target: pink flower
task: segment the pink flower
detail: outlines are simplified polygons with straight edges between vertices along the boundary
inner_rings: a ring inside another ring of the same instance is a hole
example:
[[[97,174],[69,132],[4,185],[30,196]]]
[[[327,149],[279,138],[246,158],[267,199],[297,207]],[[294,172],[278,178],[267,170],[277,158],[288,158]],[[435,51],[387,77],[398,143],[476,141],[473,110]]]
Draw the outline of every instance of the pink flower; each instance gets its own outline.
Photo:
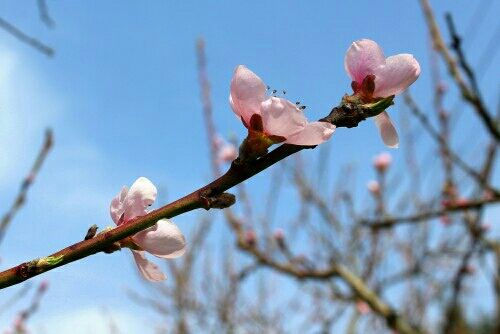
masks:
[[[178,257],[184,254],[186,246],[185,238],[177,226],[167,219],[161,219],[153,226],[136,234],[131,237],[133,244],[131,250],[138,268],[142,276],[146,279],[152,281],[160,281],[166,278],[157,265],[147,260],[145,254],[147,252],[157,257],[170,259]],[[110,207],[110,213],[112,218],[116,225],[124,224],[136,217],[148,214],[147,208],[156,200],[157,191],[156,187],[146,177],[139,177],[133,184],[129,190],[125,185],[120,192],[112,201]]]
[[[384,152],[374,157],[373,162],[374,167],[379,171],[381,172],[385,171],[389,167],[392,162],[392,157],[389,153],[385,152]]]
[[[301,110],[293,103],[283,98],[266,96],[266,87],[263,81],[255,74],[243,65],[240,65],[236,67],[230,86],[230,95],[229,99],[232,109],[241,119],[246,127],[251,131],[258,133],[272,143],[284,142],[297,145],[317,145],[329,139],[335,130],[335,126],[329,123],[323,122],[313,122],[309,123]]]
[[[419,64],[413,56],[409,54],[400,54],[393,56],[385,57],[382,50],[376,42],[366,39],[362,39],[352,43],[346,53],[344,62],[346,71],[353,81],[352,84],[355,94],[357,94],[366,102],[371,102],[379,98],[384,98],[399,94],[412,84],[418,77],[420,73],[420,68]],[[384,142],[387,146],[395,148],[399,143],[399,138],[392,122],[385,110],[374,118]]]
[[[380,185],[377,181],[373,180],[372,180],[368,182],[367,185],[368,190],[375,195],[379,194],[380,192]]]

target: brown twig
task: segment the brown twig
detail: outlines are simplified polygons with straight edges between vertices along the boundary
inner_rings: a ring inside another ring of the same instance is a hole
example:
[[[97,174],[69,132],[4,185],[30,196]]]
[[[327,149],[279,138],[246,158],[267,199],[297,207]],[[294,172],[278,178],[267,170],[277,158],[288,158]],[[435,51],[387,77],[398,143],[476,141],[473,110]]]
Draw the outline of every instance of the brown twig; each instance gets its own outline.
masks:
[[[257,174],[287,157],[303,149],[314,148],[313,146],[302,146],[287,144],[283,144],[259,159],[243,161],[237,160],[232,163],[228,171],[219,178],[186,196],[149,213],[144,216],[138,217],[109,231],[103,232],[91,239],[79,242],[46,257],[32,260],[6,270],[0,273],[0,289],[16,284],[45,272],[103,251],[114,243],[133,235],[153,225],[160,219],[171,218],[186,212],[201,208],[210,209],[210,199],[219,196],[225,191]],[[367,118],[365,110],[349,104],[333,108],[329,115],[321,120],[325,122],[329,122],[337,127],[355,127],[360,122]]]
[[[48,284],[46,281],[42,281],[39,285],[28,307],[18,313],[14,322],[14,333],[26,333],[26,324],[29,319],[35,314],[39,307],[40,303],[48,288]]]
[[[201,90],[201,98],[203,109],[204,122],[207,128],[207,139],[209,143],[210,150],[211,164],[213,174],[216,178],[221,175],[220,165],[217,162],[217,154],[218,146],[216,140],[216,131],[213,119],[213,114],[210,91],[210,85],[208,78],[206,66],[205,45],[203,38],[199,38],[196,45],[198,68],[199,83]]]
[[[5,235],[7,229],[12,220],[17,212],[19,211],[26,201],[27,194],[29,189],[34,182],[49,152],[53,145],[53,137],[52,130],[48,129],[45,134],[45,138],[44,142],[32,167],[29,173],[25,178],[20,187],[19,192],[14,201],[11,207],[6,214],[4,214],[0,223],[0,243],[1,243]]]
[[[460,66],[468,76],[470,69],[460,48],[460,43],[453,43],[454,50],[458,52],[459,64],[454,58],[445,43],[436,21],[431,7],[428,0],[420,0],[421,4],[433,43],[434,47],[444,60],[448,68],[449,73],[457,85],[463,98],[473,106],[480,118],[491,134],[497,141],[500,141],[500,130],[498,125],[494,118],[489,113],[483,102],[477,92],[477,86],[474,79],[471,83],[472,89],[468,86],[460,71]],[[461,40],[455,33],[452,37],[455,42]]]
[[[494,195],[493,197],[471,200],[464,203],[451,203],[443,208],[421,212],[412,215],[396,217],[392,217],[376,220],[362,220],[361,223],[375,229],[386,228],[390,228],[396,225],[405,224],[416,223],[443,216],[450,213],[457,212],[461,212],[473,209],[477,209],[482,207],[486,204],[500,203],[500,197]]]
[[[25,284],[13,295],[10,298],[0,305],[0,315],[8,309],[12,307],[15,303],[21,299],[28,293],[31,288],[32,287],[31,282],[29,282]]]
[[[39,13],[40,20],[48,27],[50,28],[54,27],[55,23],[53,19],[51,18],[46,1],[47,0],[37,0],[38,9]]]
[[[441,145],[447,145],[446,141],[443,137],[433,126],[427,116],[423,113],[415,102],[410,94],[406,92],[404,95],[404,100],[407,105],[411,110],[413,115],[417,117],[426,131],[430,134],[433,139],[437,141]],[[471,177],[475,179],[480,185],[499,196],[500,196],[500,192],[496,189],[489,185],[487,181],[483,175],[475,170],[470,166],[457,154],[450,148],[447,152],[450,158],[456,166]]]
[[[4,30],[22,42],[23,42],[44,54],[47,56],[52,57],[55,52],[52,48],[44,44],[38,40],[26,34],[15,26],[10,23],[2,18],[0,18],[0,28]]]
[[[370,305],[374,311],[385,319],[389,327],[396,330],[400,333],[420,333],[420,331],[410,326],[402,316],[398,315],[396,311],[386,304],[356,275],[341,264],[333,263],[328,267],[323,269],[305,268],[299,268],[290,264],[284,264],[274,260],[261,251],[256,246],[247,244],[242,238],[238,238],[238,247],[252,254],[257,261],[262,265],[269,267],[281,273],[298,279],[327,280],[336,277],[342,278],[350,287],[358,297]]]

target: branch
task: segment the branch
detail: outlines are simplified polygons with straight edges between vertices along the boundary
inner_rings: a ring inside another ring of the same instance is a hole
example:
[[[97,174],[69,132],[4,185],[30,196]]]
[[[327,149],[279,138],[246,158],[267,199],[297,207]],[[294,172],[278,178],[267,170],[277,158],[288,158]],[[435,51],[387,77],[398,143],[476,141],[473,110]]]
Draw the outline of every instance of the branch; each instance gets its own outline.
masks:
[[[404,95],[404,100],[407,105],[411,110],[413,115],[417,117],[417,118],[432,137],[435,140],[441,145],[447,145],[446,139],[433,127],[428,117],[422,112],[413,99],[410,94],[406,92]],[[449,157],[456,166],[473,178],[483,187],[488,190],[492,192],[497,196],[500,196],[500,192],[496,189],[489,185],[487,178],[483,175],[475,170],[471,167],[457,154],[450,148],[447,152],[449,155]]]
[[[361,223],[372,228],[377,229],[390,228],[395,225],[404,224],[415,223],[439,217],[454,212],[460,212],[473,209],[481,209],[485,204],[500,203],[500,196],[492,196],[494,197],[474,200],[470,200],[465,203],[460,203],[448,205],[442,209],[438,209],[415,214],[412,215],[381,219],[377,220],[362,220]]]
[[[372,309],[386,320],[388,326],[399,333],[408,334],[415,334],[421,332],[408,324],[404,318],[388,305],[383,302],[377,294],[373,291],[356,275],[346,267],[340,264],[333,263],[327,268],[321,270],[312,268],[308,269],[298,268],[290,264],[283,264],[274,260],[252,245],[250,245],[240,238],[238,238],[238,247],[253,255],[262,265],[269,267],[283,274],[300,279],[327,280],[335,277],[340,277],[355,293],[358,297],[370,305]]]
[[[199,83],[201,90],[201,100],[203,108],[204,123],[207,129],[207,134],[210,145],[210,155],[213,175],[217,176],[221,175],[220,167],[216,160],[217,158],[217,147],[215,126],[213,120],[213,115],[210,91],[210,84],[208,78],[206,66],[205,43],[203,38],[199,38],[196,46],[198,66],[198,71]]]
[[[452,46],[457,52],[460,64],[454,59],[444,41],[436,21],[431,7],[428,0],[420,0],[421,4],[433,43],[435,49],[441,56],[445,62],[451,75],[458,87],[463,98],[472,105],[487,128],[496,141],[500,141],[500,130],[497,123],[488,112],[483,102],[478,94],[474,75],[472,75],[471,88],[466,83],[460,71],[459,64],[470,79],[470,72],[472,72],[466,62],[460,47],[460,39],[456,34],[453,25],[449,26],[454,29],[451,32],[454,42]],[[466,65],[464,69],[464,64]]]
[[[93,238],[79,242],[46,257],[25,262],[0,273],[0,289],[17,284],[21,282],[45,272],[97,253],[102,251],[119,241],[152,226],[160,219],[169,218],[200,208],[211,209],[212,198],[217,198],[227,190],[257,174],[285,158],[297,152],[307,148],[312,148],[316,146],[300,146],[288,144],[283,144],[259,159],[246,161],[235,160],[227,172],[219,178],[186,196],[149,213],[144,216],[138,217],[113,229],[99,234]],[[329,122],[338,127],[353,127],[366,118],[366,111],[349,104],[333,108],[329,115],[321,120]]]
[[[53,137],[52,130],[48,129],[45,134],[45,138],[44,143],[29,173],[25,178],[21,186],[18,194],[11,207],[8,212],[4,215],[0,223],[0,243],[1,243],[5,235],[7,229],[12,220],[15,215],[23,205],[25,203],[28,190],[33,183],[48,154],[50,150],[53,145]]]
[[[2,304],[0,306],[0,315],[6,311],[10,308],[18,301],[24,297],[30,290],[32,286],[30,281],[22,286],[20,290],[19,290],[12,296],[6,301]]]
[[[39,285],[28,307],[18,313],[14,322],[13,328],[15,333],[27,333],[26,328],[27,321],[36,313],[39,308],[40,303],[48,288],[48,284],[47,281],[42,281]]]
[[[40,19],[47,27],[52,28],[55,24],[49,13],[48,7],[46,1],[47,0],[37,0],[37,2],[39,14]]]
[[[250,266],[251,270],[260,265],[270,268],[278,272],[297,279],[329,280],[335,277],[339,277],[344,280],[359,297],[365,301],[381,316],[385,319],[389,327],[401,333],[409,334],[420,333],[407,323],[405,319],[387,305],[358,277],[340,264],[332,263],[324,268],[315,268],[309,265],[305,266],[290,261],[294,257],[283,240],[279,246],[289,261],[285,263],[275,260],[268,252],[258,249],[255,241],[250,241],[245,237],[245,233],[240,222],[234,214],[231,207],[223,211],[228,225],[235,234],[238,248],[251,255],[257,262]],[[353,110],[353,105],[344,105],[339,108],[334,108],[330,114],[321,120],[332,123],[338,127],[355,127],[361,121],[368,117],[369,113],[362,110]],[[295,180],[303,197],[315,203],[328,222],[334,217],[323,200],[316,196],[297,169],[295,170]],[[204,114],[207,133],[210,140],[214,139],[215,129],[210,108],[204,108]],[[204,64],[203,43],[198,41],[198,54],[199,64]],[[200,80],[203,92],[208,94],[207,81]],[[215,150],[211,150],[211,163],[215,165],[216,158]],[[204,67],[200,66],[200,78],[204,75]],[[212,169],[217,176],[217,165]],[[203,96],[205,101],[209,101],[208,96]],[[278,150],[289,145],[283,145],[274,151]],[[246,276],[245,268],[242,272]]]
[[[34,48],[44,54],[50,57],[54,56],[54,50],[50,47],[46,45],[34,38],[26,34],[16,27],[2,18],[0,16],[0,28],[4,30],[22,42],[23,42]]]

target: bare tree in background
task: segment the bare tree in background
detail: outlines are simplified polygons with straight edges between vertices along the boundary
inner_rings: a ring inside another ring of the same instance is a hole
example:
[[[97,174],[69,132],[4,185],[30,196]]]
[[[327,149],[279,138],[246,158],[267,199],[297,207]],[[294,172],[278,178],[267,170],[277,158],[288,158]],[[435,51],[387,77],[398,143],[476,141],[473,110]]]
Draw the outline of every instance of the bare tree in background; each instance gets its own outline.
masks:
[[[476,71],[468,61],[459,30],[450,14],[446,15],[446,32],[439,27],[427,0],[420,0],[432,47],[430,51],[432,82],[429,101],[416,101],[409,92],[402,97],[407,107],[401,113],[405,165],[396,171],[387,156],[376,157],[373,166],[374,180],[360,180],[368,185],[363,195],[356,187],[356,167],[347,164],[334,183],[328,173],[329,147],[322,147],[315,167],[299,155],[275,167],[267,192],[248,193],[243,184],[238,187],[238,205],[224,210],[226,226],[237,247],[229,247],[227,238],[221,244],[223,250],[216,254],[214,244],[195,242],[187,257],[171,267],[171,280],[165,286],[153,288],[167,292],[144,297],[134,291],[134,299],[142,305],[153,307],[162,317],[165,332],[184,333],[282,333],[291,331],[314,333],[500,333],[500,240],[489,236],[490,225],[484,221],[484,210],[500,202],[500,191],[493,181],[500,138],[500,108],[488,106],[482,97],[479,81],[487,66],[482,62],[480,71]],[[220,158],[221,143],[213,118],[203,39],[197,43],[198,65],[203,111],[210,147],[210,160],[214,176],[220,175],[223,164]],[[494,297],[496,312],[482,317],[468,307],[467,300],[477,292],[478,276],[485,276],[491,283],[490,292]],[[280,200],[281,193],[292,191],[300,204],[291,217],[279,218],[278,212],[294,210],[294,206]],[[211,223],[222,229],[217,220],[205,219],[193,235],[197,241]],[[460,92],[454,104],[444,103],[454,98],[450,92],[453,85]],[[495,268],[489,268],[488,261],[495,258]],[[421,104],[432,104],[432,109],[424,109]],[[497,48],[484,51],[492,56]],[[466,130],[480,135],[463,135]]]

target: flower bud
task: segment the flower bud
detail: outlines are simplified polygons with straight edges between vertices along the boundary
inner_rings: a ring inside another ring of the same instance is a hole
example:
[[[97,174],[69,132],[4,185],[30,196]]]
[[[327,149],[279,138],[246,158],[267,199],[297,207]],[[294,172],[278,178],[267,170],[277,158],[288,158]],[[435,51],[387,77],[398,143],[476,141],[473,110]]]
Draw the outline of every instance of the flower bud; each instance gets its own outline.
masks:
[[[374,167],[380,172],[383,172],[387,170],[390,165],[392,161],[392,157],[389,153],[385,152],[384,152],[374,157],[373,163]]]
[[[372,180],[368,182],[367,185],[368,190],[374,195],[376,195],[380,194],[380,184],[376,180]]]
[[[370,313],[371,309],[369,305],[366,302],[358,300],[356,303],[356,308],[359,313],[363,315]]]
[[[279,241],[283,241],[285,236],[284,235],[284,230],[280,228],[278,228],[273,232],[273,236],[275,240]]]

